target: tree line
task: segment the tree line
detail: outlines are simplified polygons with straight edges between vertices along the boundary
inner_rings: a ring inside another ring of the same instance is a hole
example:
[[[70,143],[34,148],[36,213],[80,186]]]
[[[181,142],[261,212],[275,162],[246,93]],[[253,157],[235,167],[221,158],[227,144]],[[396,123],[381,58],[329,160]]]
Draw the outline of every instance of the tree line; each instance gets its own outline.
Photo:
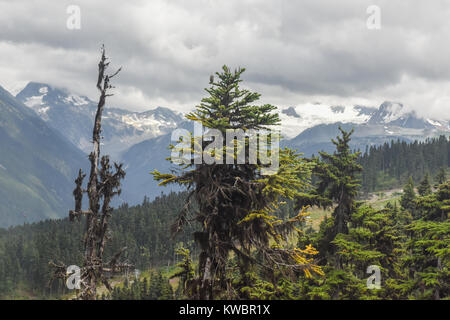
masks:
[[[446,136],[442,135],[435,138],[429,138],[423,141],[416,141],[409,143],[399,140],[377,146],[367,147],[364,153],[360,156],[359,163],[365,168],[361,176],[362,192],[365,193],[402,186],[412,177],[415,182],[419,182],[427,173],[432,179],[442,168],[447,169],[450,165],[450,139]]]

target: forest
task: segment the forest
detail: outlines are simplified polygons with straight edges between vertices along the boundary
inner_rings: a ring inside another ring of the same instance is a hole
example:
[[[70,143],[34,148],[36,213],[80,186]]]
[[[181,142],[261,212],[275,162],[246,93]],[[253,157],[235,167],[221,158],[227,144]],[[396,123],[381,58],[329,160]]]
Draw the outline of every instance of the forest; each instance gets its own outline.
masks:
[[[397,187],[401,187],[412,177],[417,184],[428,174],[431,178],[438,174],[442,169],[450,166],[450,142],[447,136],[442,135],[438,137],[410,143],[398,140],[396,141],[392,140],[390,144],[386,143],[380,146],[375,146],[367,147],[364,153],[359,157],[359,162],[364,168],[361,179],[361,191],[365,193]]]
[[[306,158],[290,148],[279,149],[279,169],[274,175],[261,175],[262,163],[219,164],[215,163],[179,163],[178,168],[169,173],[151,172],[160,185],[177,184],[185,187],[186,192],[163,195],[151,201],[144,199],[142,204],[134,207],[123,205],[115,210],[109,207],[109,201],[119,184],[115,184],[103,193],[95,194],[88,189],[92,211],[81,211],[80,193],[83,175],[80,171],[74,192],[76,207],[68,219],[46,221],[0,230],[0,296],[12,298],[70,298],[74,295],[56,275],[55,268],[64,264],[82,265],[93,262],[83,255],[94,247],[88,246],[93,214],[110,218],[108,228],[103,228],[100,249],[103,254],[104,239],[108,239],[104,254],[114,261],[118,251],[125,263],[143,272],[138,279],[119,278],[116,285],[108,291],[89,292],[86,297],[93,299],[290,299],[324,300],[337,299],[449,299],[450,295],[450,183],[447,177],[449,162],[449,139],[444,136],[420,142],[408,143],[397,141],[380,146],[368,147],[364,154],[350,149],[351,132],[341,129],[333,143],[337,149],[332,153],[320,152],[318,157]],[[186,116],[188,120],[200,122],[204,127],[224,132],[229,128],[266,129],[280,122],[274,105],[254,105],[261,95],[240,87],[242,69],[232,70],[225,66],[206,90],[208,95],[195,110]],[[369,192],[399,187],[403,190],[399,199],[391,199],[381,209],[362,199]],[[112,176],[120,179],[121,167],[116,165],[116,175],[111,173],[107,157],[102,159],[98,185],[108,185]],[[328,212],[316,229],[307,223],[312,208],[321,208]],[[92,206],[98,199],[106,199],[106,206]],[[231,150],[223,145],[226,154],[235,152],[239,145]],[[195,137],[190,137],[194,155],[196,142]],[[218,149],[206,149],[213,158]],[[91,171],[90,184],[97,178]],[[250,137],[244,141],[246,147],[251,141]],[[103,284],[94,282],[96,289]],[[103,277],[105,272],[94,275]]]
[[[446,173],[441,171],[432,179],[428,178],[415,185],[413,180],[406,183],[400,201],[393,201],[381,210],[376,210],[363,203],[359,204],[350,221],[352,228],[336,244],[345,259],[345,271],[335,270],[333,266],[325,265],[328,277],[311,279],[301,276],[297,282],[290,283],[287,292],[284,286],[273,286],[265,293],[272,298],[328,299],[333,297],[350,298],[381,298],[385,299],[434,298],[435,290],[443,284],[443,290],[448,297],[448,274],[443,273],[448,267],[449,223],[445,216],[444,203],[450,195]],[[117,286],[111,294],[102,298],[123,299],[171,299],[184,297],[180,287],[172,288],[166,285],[170,277],[185,269],[185,261],[193,272],[195,264],[180,252],[181,247],[188,251],[195,257],[198,252],[190,235],[196,228],[183,232],[173,240],[168,229],[182,208],[188,194],[184,192],[162,195],[151,202],[146,198],[141,205],[132,207],[124,205],[115,210],[111,222],[112,237],[106,252],[108,256],[123,244],[127,246],[127,258],[135,263],[139,270],[154,270],[137,282],[124,283],[123,287]],[[50,260],[65,260],[75,264],[81,263],[82,258],[81,231],[85,225],[70,223],[68,219],[46,221],[0,230],[0,297],[24,297],[27,292],[31,297],[56,298],[70,293],[64,284],[57,281],[51,282]],[[331,217],[321,222],[320,230],[315,230],[302,223],[296,241],[302,244],[311,243],[326,250],[327,246],[323,239],[332,221]],[[386,265],[381,274],[389,277],[383,292],[367,290],[365,282],[368,276],[364,267],[378,262],[385,261]],[[291,200],[283,210],[279,210],[276,214],[286,219],[294,216],[294,205]],[[170,272],[163,276],[159,270],[166,270],[169,264]],[[437,267],[440,258],[442,271]],[[415,172],[407,172],[412,177]],[[165,286],[165,294],[160,293]]]

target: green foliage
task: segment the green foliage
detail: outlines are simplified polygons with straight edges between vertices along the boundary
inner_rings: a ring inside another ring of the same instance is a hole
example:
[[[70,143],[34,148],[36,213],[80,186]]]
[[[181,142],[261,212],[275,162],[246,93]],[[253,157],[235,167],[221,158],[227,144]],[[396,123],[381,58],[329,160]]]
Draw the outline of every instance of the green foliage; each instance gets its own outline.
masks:
[[[128,280],[124,281],[123,285],[116,285],[111,293],[103,296],[101,300],[172,300],[174,296],[173,290],[168,279],[159,272],[155,272],[151,274],[150,279],[144,278],[141,280],[133,280],[130,286]]]
[[[409,177],[413,178],[414,182],[419,183],[427,173],[437,174],[439,170],[439,177],[435,177],[435,183],[439,184],[445,181],[445,174],[446,168],[450,167],[450,141],[448,136],[443,135],[437,138],[427,139],[423,141],[415,141],[411,143],[398,140],[378,146],[369,146],[359,160],[364,169],[361,175],[362,185],[362,192],[365,194],[379,190],[384,190],[396,187],[400,187],[408,182]]]
[[[192,283],[194,279],[195,275],[194,268],[192,260],[190,256],[190,250],[182,247],[176,250],[176,254],[182,257],[182,261],[177,264],[178,270],[169,278],[172,279],[178,277],[180,278],[179,287],[179,291],[183,293],[186,297],[193,296],[192,287]]]
[[[347,132],[339,127],[341,134],[336,140],[331,140],[336,147],[336,151],[333,155],[323,152],[319,152],[322,159],[314,169],[314,173],[319,179],[317,193],[329,199],[337,204],[333,213],[335,225],[333,231],[335,235],[339,233],[347,233],[347,223],[350,216],[355,210],[355,200],[358,190],[360,181],[355,177],[362,169],[361,165],[356,162],[360,153],[351,153],[349,145],[353,131]]]
[[[85,227],[84,223],[76,224],[70,223],[67,218],[60,220],[51,220],[7,229],[0,229],[0,296],[5,296],[13,293],[19,286],[23,286],[24,290],[40,297],[48,297],[68,293],[63,283],[55,281],[49,286],[52,273],[48,265],[48,261],[66,261],[70,264],[81,265],[82,261],[82,232]],[[111,239],[105,250],[105,256],[110,257],[122,247],[127,245],[126,258],[140,270],[163,265],[174,264],[176,259],[175,255],[176,243],[170,236],[170,226],[177,213],[181,209],[186,198],[186,193],[172,194],[157,197],[152,203],[145,199],[142,205],[131,207],[124,205],[118,208],[112,215],[110,224],[111,228]],[[177,239],[192,248],[189,235],[195,228],[194,224],[183,233],[179,234]]]
[[[311,205],[316,205],[324,207],[335,205],[331,219],[327,219],[321,227],[321,235],[317,244],[321,257],[329,261],[333,260],[336,266],[340,268],[341,262],[341,256],[335,254],[337,242],[334,241],[339,234],[348,234],[348,223],[351,216],[355,211],[357,207],[356,199],[360,181],[355,177],[362,169],[361,165],[357,163],[359,152],[352,153],[349,146],[350,138],[353,131],[347,132],[340,127],[339,128],[341,135],[331,141],[336,145],[336,151],[332,154],[324,152],[320,152],[321,159],[314,158],[315,165],[313,172],[316,184],[310,191],[310,195],[300,194],[296,199],[298,206]]]
[[[294,269],[303,270],[309,277],[313,273],[322,273],[307,256],[315,254],[315,249],[308,247],[304,250],[286,247],[286,240],[290,233],[295,231],[295,225],[303,220],[303,213],[283,222],[274,215],[284,199],[292,199],[307,188],[313,164],[289,149],[270,148],[264,149],[260,146],[259,152],[279,153],[279,168],[271,175],[265,176],[260,172],[265,168],[261,161],[254,163],[250,161],[250,154],[247,150],[255,134],[252,130],[269,129],[280,121],[277,113],[272,113],[277,108],[267,104],[258,106],[253,104],[259,99],[260,94],[240,89],[241,75],[246,69],[238,69],[233,72],[225,65],[221,73],[216,73],[220,80],[211,83],[211,87],[205,89],[208,94],[194,112],[187,115],[188,119],[201,123],[207,130],[214,129],[224,134],[227,129],[245,129],[245,142],[231,148],[224,142],[218,148],[223,150],[226,157],[236,158],[235,149],[245,148],[245,163],[209,163],[195,164],[194,157],[200,156],[196,150],[196,146],[201,145],[204,151],[207,141],[191,138],[191,153],[193,157],[191,163],[180,165],[180,171],[172,174],[153,173],[156,180],[161,181],[161,185],[174,183],[187,186],[190,193],[185,208],[174,225],[174,232],[181,230],[188,219],[187,214],[193,214],[195,220],[200,222],[201,231],[193,234],[201,250],[199,257],[199,267],[195,283],[197,287],[190,298],[211,299],[223,292],[229,293],[228,298],[240,298],[242,291],[237,288],[229,289],[234,283],[226,269],[231,253],[237,255],[236,264],[240,274],[239,286],[249,287],[249,280],[246,275],[254,265],[262,266],[266,273],[272,274],[278,269]],[[192,202],[197,206],[199,210],[189,210]],[[271,133],[270,140],[276,138],[275,133]]]
[[[436,187],[441,184],[445,183],[447,180],[447,173],[445,168],[443,167],[441,167],[436,175],[435,180],[436,185],[434,186]]]
[[[414,201],[416,197],[416,195],[414,189],[414,183],[412,177],[410,177],[408,183],[404,186],[403,191],[403,193],[401,197],[400,203],[403,209],[408,210],[412,213],[415,206]]]
[[[421,196],[425,196],[426,195],[431,194],[432,191],[428,173],[426,173],[418,188],[418,192]]]

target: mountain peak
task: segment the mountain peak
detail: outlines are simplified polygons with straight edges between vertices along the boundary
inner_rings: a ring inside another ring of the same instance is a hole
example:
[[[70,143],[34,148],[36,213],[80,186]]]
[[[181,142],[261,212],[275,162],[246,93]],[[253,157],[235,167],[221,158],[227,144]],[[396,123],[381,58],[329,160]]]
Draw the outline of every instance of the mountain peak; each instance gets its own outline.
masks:
[[[391,123],[400,119],[405,116],[414,116],[413,113],[407,114],[403,108],[403,104],[389,101],[384,101],[380,106],[376,112],[372,115],[368,122],[370,124],[386,124]]]
[[[17,95],[17,99],[30,108],[52,127],[61,133],[74,144],[85,152],[89,152],[91,148],[91,133],[97,105],[95,102],[86,97],[75,94],[66,89],[59,88],[43,83],[31,82]],[[160,107],[144,112],[134,112],[123,109],[106,107],[103,115],[102,130],[104,150],[113,157],[117,157],[120,153],[134,144],[166,133],[177,127],[183,119],[180,114],[168,108]]]
[[[417,116],[414,111],[409,111],[405,110],[404,105],[398,102],[384,101],[380,106],[378,110],[372,116],[369,120],[367,124],[380,125],[384,125],[395,126],[404,128],[421,129],[431,129],[437,127],[431,123],[431,122]]]
[[[67,90],[62,88],[57,88],[53,86],[43,83],[35,82],[29,82],[22,91],[19,92],[16,96],[16,98],[32,109],[41,108],[41,106],[50,105],[64,105],[69,104],[75,106],[80,106],[94,104],[89,98],[71,93]]]
[[[300,117],[295,110],[295,108],[291,106],[292,107],[288,107],[288,108],[281,111],[282,113],[287,115],[288,116],[297,118],[301,118]]]

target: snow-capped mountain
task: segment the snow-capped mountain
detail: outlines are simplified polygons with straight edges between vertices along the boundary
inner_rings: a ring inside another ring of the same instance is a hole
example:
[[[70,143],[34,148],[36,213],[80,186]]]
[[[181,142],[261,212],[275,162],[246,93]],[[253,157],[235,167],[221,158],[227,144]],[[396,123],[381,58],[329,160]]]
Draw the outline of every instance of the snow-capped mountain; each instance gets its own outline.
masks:
[[[46,84],[31,82],[17,94],[16,98],[32,109],[45,121],[52,127],[61,133],[80,149],[87,153],[91,151],[91,134],[96,108],[96,103],[85,96],[76,95],[64,89],[60,89]],[[115,158],[119,157],[120,153],[137,143],[168,133],[180,123],[183,119],[181,114],[167,108],[160,107],[144,112],[135,112],[114,108],[105,108],[102,124],[103,128],[103,136],[104,151]]]
[[[407,111],[402,103],[394,102],[385,101],[379,108],[372,116],[368,122],[368,124],[382,124],[388,126],[397,126],[403,128],[426,129],[436,129],[442,131],[447,131],[449,128],[449,122],[445,121],[435,120],[429,119],[425,119],[418,117],[414,111]]]
[[[281,122],[281,132],[284,138],[290,139],[295,137],[306,129],[322,124],[329,124],[337,122],[348,123],[358,123],[356,124],[366,123],[377,110],[376,108],[371,107],[348,105],[344,106],[344,105],[335,106],[318,103],[308,103],[292,107],[292,106],[281,110],[280,114]]]
[[[317,103],[299,105],[299,106],[282,109],[280,115],[281,121],[281,132],[285,138],[291,139],[299,135],[307,129],[320,125],[324,125],[336,123],[349,123],[357,125],[378,126],[382,126],[386,135],[402,135],[403,129],[417,129],[433,131],[442,131],[446,132],[450,131],[449,122],[430,119],[423,119],[417,116],[414,111],[408,111],[401,103],[385,101],[378,108],[355,105],[341,106],[334,106]]]
[[[409,142],[417,140],[423,140],[427,138],[450,133],[450,123],[446,121],[419,118],[413,111],[409,111],[400,103],[386,101],[377,109],[358,106],[358,109],[363,110],[364,114],[354,117],[336,117],[329,112],[329,117],[337,120],[328,119],[317,125],[311,126],[304,130],[294,138],[284,141],[284,145],[296,149],[300,152],[310,155],[316,153],[321,150],[332,152],[335,148],[330,140],[338,135],[338,127],[340,126],[347,130],[356,129],[352,136],[351,145],[353,149],[365,150],[366,146],[379,145],[390,141],[399,139]],[[302,113],[297,115],[302,118]],[[293,118],[289,121],[295,121]]]

